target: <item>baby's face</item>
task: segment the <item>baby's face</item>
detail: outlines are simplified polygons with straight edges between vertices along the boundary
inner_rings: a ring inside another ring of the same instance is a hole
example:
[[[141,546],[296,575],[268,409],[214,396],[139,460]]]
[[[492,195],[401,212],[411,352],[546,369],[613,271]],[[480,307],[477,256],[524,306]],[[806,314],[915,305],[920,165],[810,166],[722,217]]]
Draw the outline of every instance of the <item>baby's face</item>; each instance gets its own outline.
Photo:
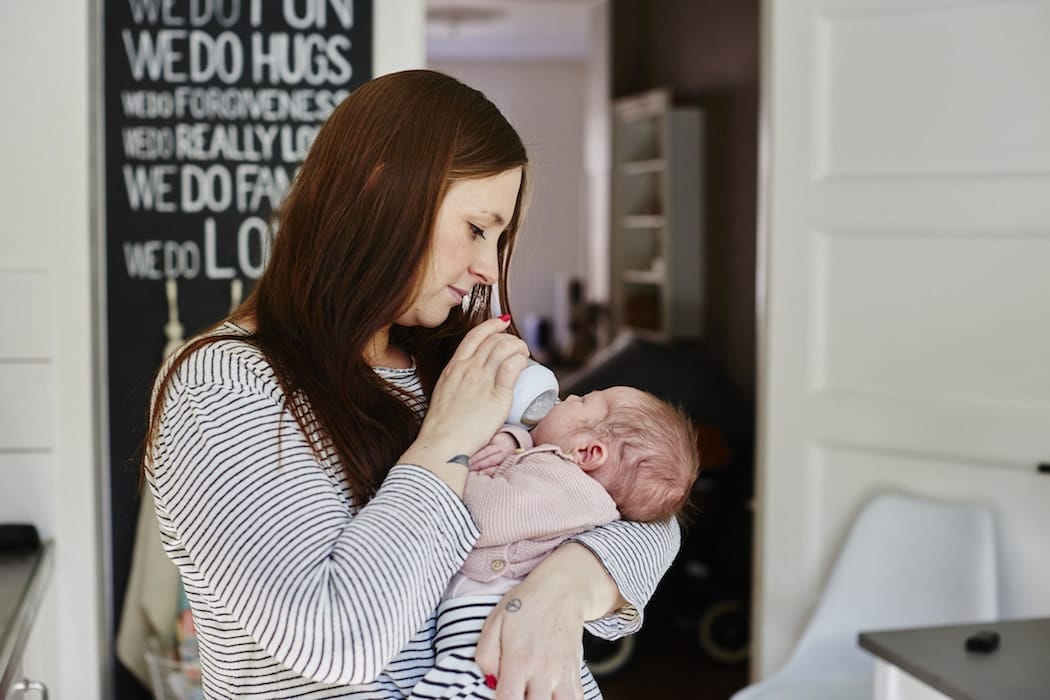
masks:
[[[628,387],[613,387],[609,389],[591,392],[583,396],[570,395],[564,400],[554,406],[544,419],[539,422],[532,431],[533,444],[554,444],[567,454],[593,438],[590,428],[606,419],[612,411],[642,400],[644,395],[641,391]]]

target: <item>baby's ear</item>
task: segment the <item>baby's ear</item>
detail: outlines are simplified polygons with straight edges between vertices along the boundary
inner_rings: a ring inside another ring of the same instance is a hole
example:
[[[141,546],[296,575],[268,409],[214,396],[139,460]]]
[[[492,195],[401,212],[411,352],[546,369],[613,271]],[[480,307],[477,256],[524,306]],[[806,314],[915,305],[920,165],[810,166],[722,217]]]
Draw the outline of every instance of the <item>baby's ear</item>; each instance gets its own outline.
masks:
[[[572,455],[573,459],[580,467],[584,471],[589,472],[599,468],[606,463],[609,453],[607,446],[601,440],[592,440],[574,449]]]

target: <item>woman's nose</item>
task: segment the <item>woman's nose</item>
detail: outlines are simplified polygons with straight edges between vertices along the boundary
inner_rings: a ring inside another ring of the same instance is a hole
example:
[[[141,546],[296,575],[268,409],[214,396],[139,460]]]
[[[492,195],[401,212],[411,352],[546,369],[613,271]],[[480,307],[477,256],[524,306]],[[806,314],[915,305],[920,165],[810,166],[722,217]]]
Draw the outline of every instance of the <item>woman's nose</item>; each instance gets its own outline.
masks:
[[[499,271],[496,244],[483,246],[470,268],[470,272],[478,278],[482,284],[489,285],[494,285],[498,280]]]

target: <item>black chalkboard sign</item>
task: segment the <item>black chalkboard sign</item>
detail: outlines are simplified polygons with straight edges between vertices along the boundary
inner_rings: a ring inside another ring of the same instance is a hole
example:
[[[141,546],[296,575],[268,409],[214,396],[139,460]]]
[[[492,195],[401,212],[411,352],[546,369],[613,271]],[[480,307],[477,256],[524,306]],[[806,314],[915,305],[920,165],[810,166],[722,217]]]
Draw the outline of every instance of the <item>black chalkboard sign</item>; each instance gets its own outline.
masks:
[[[104,80],[106,311],[112,608],[119,619],[128,577],[138,505],[138,459],[152,377],[171,340],[189,336],[226,315],[235,299],[246,295],[266,264],[270,239],[268,215],[280,201],[321,124],[336,105],[355,87],[372,77],[372,0],[106,0],[104,7]],[[128,672],[116,662],[115,698],[149,697]]]

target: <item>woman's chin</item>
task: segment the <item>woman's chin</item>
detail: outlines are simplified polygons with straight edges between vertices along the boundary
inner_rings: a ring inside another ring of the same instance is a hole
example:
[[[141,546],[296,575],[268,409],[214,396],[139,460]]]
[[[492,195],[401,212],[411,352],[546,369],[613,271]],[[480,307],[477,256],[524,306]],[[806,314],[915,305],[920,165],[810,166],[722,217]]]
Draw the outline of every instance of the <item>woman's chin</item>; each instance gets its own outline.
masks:
[[[430,329],[436,328],[445,323],[451,312],[451,307],[443,310],[438,309],[428,310],[418,310],[413,313],[407,314],[398,319],[397,324],[406,327],[422,327]]]

